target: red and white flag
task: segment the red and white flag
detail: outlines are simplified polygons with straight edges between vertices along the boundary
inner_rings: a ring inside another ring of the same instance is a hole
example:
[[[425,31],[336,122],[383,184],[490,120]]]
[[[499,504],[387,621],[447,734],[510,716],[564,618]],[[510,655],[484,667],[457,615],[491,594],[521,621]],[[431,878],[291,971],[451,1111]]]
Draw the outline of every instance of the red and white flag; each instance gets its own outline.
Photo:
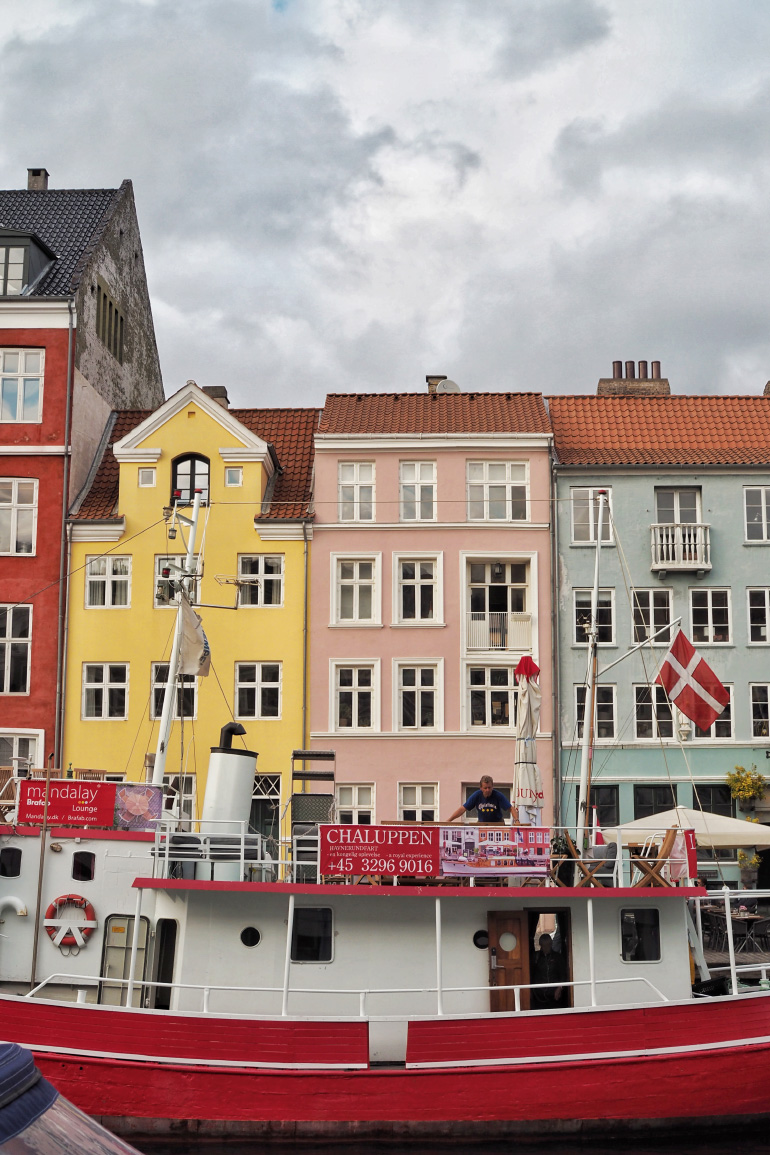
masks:
[[[657,683],[663,686],[672,702],[703,731],[708,730],[729,703],[729,693],[680,628],[677,633],[656,679]]]

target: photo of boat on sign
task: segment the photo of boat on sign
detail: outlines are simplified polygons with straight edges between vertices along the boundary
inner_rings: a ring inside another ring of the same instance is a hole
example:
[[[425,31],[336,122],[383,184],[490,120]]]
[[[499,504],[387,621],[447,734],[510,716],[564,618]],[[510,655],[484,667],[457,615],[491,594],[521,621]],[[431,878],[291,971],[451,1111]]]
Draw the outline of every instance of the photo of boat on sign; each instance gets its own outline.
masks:
[[[546,878],[550,862],[550,829],[541,827],[475,826],[467,825],[462,827],[441,827],[439,831],[440,869],[442,875],[460,877],[514,875]]]

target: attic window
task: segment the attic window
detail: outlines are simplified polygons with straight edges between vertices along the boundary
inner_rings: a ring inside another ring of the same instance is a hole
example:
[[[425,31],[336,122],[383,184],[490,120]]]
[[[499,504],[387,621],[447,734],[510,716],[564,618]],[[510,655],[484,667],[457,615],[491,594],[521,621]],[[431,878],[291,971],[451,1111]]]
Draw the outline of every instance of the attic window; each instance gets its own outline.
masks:
[[[24,273],[26,249],[24,246],[7,245],[0,248],[0,267],[1,291],[3,296],[20,295],[24,286]]]
[[[34,233],[18,232],[0,228],[0,296],[19,296],[38,280],[43,272],[55,256]]]
[[[208,459],[198,454],[190,454],[178,458],[174,461],[172,472],[172,499],[177,490],[180,495],[177,500],[178,504],[189,505],[193,503],[195,490],[200,488],[202,503],[207,503],[209,499],[209,486],[210,464]]]
[[[96,329],[99,338],[119,363],[123,364],[124,354],[124,318],[102,281],[98,279],[97,286]]]

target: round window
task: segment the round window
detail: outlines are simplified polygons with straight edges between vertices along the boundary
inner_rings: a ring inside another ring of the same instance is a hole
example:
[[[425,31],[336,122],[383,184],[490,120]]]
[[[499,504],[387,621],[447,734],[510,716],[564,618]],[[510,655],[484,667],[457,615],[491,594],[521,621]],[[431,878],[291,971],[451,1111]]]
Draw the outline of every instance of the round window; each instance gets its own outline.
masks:
[[[508,954],[516,949],[518,941],[516,935],[511,932],[503,932],[499,938],[499,947]]]
[[[473,936],[473,943],[478,949],[485,950],[488,948],[489,942],[489,936],[487,930],[478,930]]]
[[[261,937],[260,932],[254,927],[247,927],[242,930],[240,936],[241,942],[248,947],[253,947],[259,944]]]

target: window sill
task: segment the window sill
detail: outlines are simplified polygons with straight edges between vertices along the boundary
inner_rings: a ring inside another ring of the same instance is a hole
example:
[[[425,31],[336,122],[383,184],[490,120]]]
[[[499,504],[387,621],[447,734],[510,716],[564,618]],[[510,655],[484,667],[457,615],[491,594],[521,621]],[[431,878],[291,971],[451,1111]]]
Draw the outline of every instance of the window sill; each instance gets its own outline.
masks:
[[[391,623],[389,628],[402,629],[429,628],[429,629],[446,628],[446,623],[442,621],[418,621],[410,622],[397,622]]]
[[[597,542],[578,542],[572,541],[570,544],[570,548],[575,548],[582,549],[589,548],[595,550]],[[616,544],[613,539],[612,541],[604,541],[600,544],[602,549],[609,548],[615,548]]]
[[[380,629],[384,628],[383,623],[378,623],[362,621],[354,621],[352,622],[330,622],[328,628],[337,629]]]

